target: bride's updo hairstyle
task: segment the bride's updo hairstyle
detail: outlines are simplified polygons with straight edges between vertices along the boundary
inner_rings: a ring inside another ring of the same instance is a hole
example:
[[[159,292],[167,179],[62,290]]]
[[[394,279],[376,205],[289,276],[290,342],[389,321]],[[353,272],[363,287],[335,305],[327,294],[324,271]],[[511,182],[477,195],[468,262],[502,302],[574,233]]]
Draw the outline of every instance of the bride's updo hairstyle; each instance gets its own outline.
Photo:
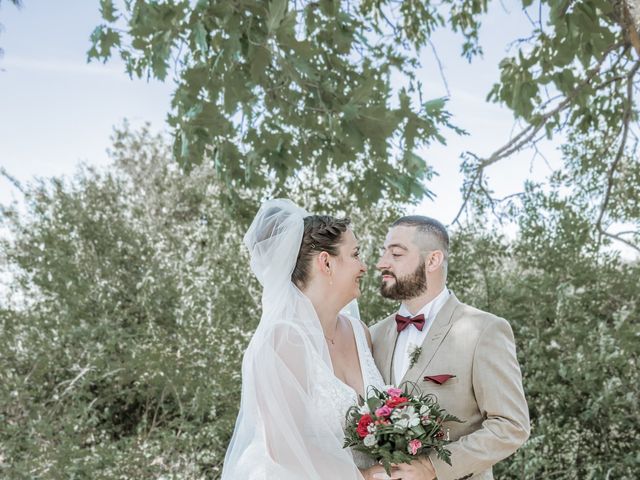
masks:
[[[337,256],[342,235],[347,229],[351,220],[347,218],[339,219],[326,215],[311,215],[304,218],[304,232],[295,267],[291,277],[292,282],[299,288],[304,288],[309,279],[311,262],[314,255],[325,251],[333,256]]]

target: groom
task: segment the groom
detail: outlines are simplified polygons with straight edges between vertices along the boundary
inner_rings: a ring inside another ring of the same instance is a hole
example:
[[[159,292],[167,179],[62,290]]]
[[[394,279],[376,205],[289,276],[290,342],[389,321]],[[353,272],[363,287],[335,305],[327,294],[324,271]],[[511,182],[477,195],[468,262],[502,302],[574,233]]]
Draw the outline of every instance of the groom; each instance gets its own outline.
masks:
[[[386,383],[398,385],[405,381],[414,382],[425,393],[435,394],[440,405],[465,422],[448,424],[452,466],[437,458],[436,454],[417,458],[411,464],[399,464],[393,475],[407,480],[493,479],[492,466],[515,452],[529,437],[529,418],[512,330],[506,320],[461,303],[446,286],[449,240],[447,231],[440,222],[424,216],[406,216],[394,222],[386,238],[382,255],[377,265],[382,275],[381,295],[401,302],[399,311],[372,327],[374,359]]]

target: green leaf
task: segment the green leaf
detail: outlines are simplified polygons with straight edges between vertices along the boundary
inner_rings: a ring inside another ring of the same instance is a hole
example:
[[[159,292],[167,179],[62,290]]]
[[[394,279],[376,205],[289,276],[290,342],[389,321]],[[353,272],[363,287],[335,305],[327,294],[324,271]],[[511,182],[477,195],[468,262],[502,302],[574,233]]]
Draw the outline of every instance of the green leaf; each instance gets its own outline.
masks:
[[[356,88],[355,88],[350,97],[350,103],[357,104],[363,104],[367,103],[371,96],[371,94],[375,85],[375,79],[373,76],[369,76]]]
[[[290,44],[297,42],[295,35],[295,30],[297,22],[297,15],[295,11],[291,11],[286,14],[279,27],[277,33],[278,41],[284,45],[292,46]]]
[[[342,113],[344,114],[344,121],[349,122],[358,116],[358,110],[356,106],[351,103],[347,103],[342,109]]]
[[[377,398],[372,396],[367,399],[367,404],[369,408],[369,410],[373,412],[378,408],[380,407],[381,403],[381,401]]]
[[[254,82],[258,83],[261,81],[262,77],[266,75],[266,71],[271,61],[271,57],[270,53],[268,49],[262,46],[258,46],[253,49],[253,54],[250,61],[251,61],[250,70],[251,74],[251,78]]]
[[[276,32],[285,15],[286,10],[288,2],[288,0],[272,0],[269,4],[269,8],[267,18],[267,27],[270,34]]]
[[[207,41],[207,32],[202,22],[198,21],[194,27],[194,35],[196,44],[202,53],[207,53],[209,47]]]
[[[89,59],[94,58],[102,59],[105,63],[110,56],[112,47],[120,47],[120,33],[115,31],[115,30],[104,25],[100,25],[92,32],[91,37],[93,48],[88,52]]]
[[[400,91],[398,96],[400,104],[400,111],[405,115],[409,114],[411,110],[411,100],[405,88],[403,87]]]
[[[441,112],[443,110],[446,103],[447,99],[446,97],[440,97],[426,102],[423,104],[423,108],[426,113],[433,114]]]
[[[182,158],[188,158],[189,154],[189,138],[186,132],[183,130],[180,134],[179,138],[180,142],[180,154]]]
[[[112,0],[100,0],[100,11],[103,19],[109,22],[116,22],[119,16],[116,13],[117,11],[114,6]]]
[[[200,64],[195,66],[184,71],[184,78],[187,84],[192,95],[196,96],[200,92],[202,87],[211,79],[206,65]]]

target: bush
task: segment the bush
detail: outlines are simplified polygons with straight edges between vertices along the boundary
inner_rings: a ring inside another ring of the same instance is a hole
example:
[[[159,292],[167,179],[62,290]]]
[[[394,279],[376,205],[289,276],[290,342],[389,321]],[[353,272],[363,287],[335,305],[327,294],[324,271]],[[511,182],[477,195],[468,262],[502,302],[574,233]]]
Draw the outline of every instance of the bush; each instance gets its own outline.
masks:
[[[514,329],[525,390],[531,414],[532,432],[530,439],[515,455],[494,467],[495,477],[502,479],[636,479],[640,466],[636,445],[639,420],[640,376],[638,366],[640,329],[638,325],[640,298],[638,287],[640,264],[621,261],[618,255],[603,252],[592,237],[592,227],[575,206],[567,202],[552,206],[540,193],[530,192],[519,217],[520,227],[518,239],[509,243],[495,233],[488,232],[477,225],[469,227],[455,235],[450,282],[464,301],[508,319]]]
[[[3,226],[12,233],[2,241],[3,263],[12,280],[0,312],[0,419],[5,427],[0,430],[0,476],[15,478],[218,478],[239,405],[241,355],[260,317],[260,289],[251,272],[242,237],[259,201],[253,195],[253,211],[237,217],[234,210],[221,206],[214,168],[205,164],[187,175],[179,171],[162,139],[151,135],[147,128],[135,134],[126,128],[116,132],[112,152],[114,164],[104,172],[85,167],[71,180],[42,181],[26,189],[28,211],[22,214],[17,206],[2,209]],[[365,240],[386,229],[385,217],[396,213],[389,205],[355,221],[357,234]],[[298,185],[298,198],[312,204],[328,204],[327,198],[341,198],[334,189]],[[371,272],[363,286],[372,302],[363,302],[362,311],[377,319],[380,302]],[[374,242],[370,239],[363,250],[371,252]],[[334,206],[335,214],[346,214]]]

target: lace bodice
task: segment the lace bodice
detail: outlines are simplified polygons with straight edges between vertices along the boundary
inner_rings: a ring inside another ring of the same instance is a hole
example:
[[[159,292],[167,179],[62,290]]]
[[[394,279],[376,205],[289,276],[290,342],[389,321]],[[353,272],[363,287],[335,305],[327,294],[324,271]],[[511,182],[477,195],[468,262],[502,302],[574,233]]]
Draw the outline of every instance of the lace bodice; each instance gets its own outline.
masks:
[[[349,408],[358,402],[358,393],[351,387],[333,375],[321,390],[318,395],[320,403],[319,407],[320,411],[333,416],[344,430],[346,414]],[[385,385],[380,373],[375,364],[371,351],[367,342],[365,330],[359,320],[348,317],[354,333],[362,374],[365,397],[369,386],[374,386],[380,389]],[[365,455],[354,451],[354,459],[359,467],[363,468],[373,464]]]

